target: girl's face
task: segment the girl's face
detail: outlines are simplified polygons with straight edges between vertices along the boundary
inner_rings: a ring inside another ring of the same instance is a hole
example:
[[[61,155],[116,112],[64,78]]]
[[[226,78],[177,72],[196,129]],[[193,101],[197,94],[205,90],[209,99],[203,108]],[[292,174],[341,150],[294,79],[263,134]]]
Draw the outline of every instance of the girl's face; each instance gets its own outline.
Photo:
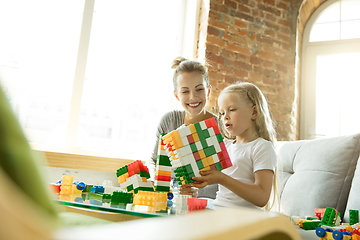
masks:
[[[256,118],[257,114],[255,105],[247,99],[245,100],[243,96],[241,96],[237,93],[224,93],[220,95],[218,100],[219,110],[225,128],[231,135],[236,137],[236,143],[242,143],[249,142],[253,140],[254,136],[256,136],[256,131],[255,122],[251,120]]]
[[[210,93],[210,89],[207,89],[201,73],[199,72],[185,72],[178,75],[177,80],[177,91],[173,93],[178,100],[179,100],[185,111],[191,115],[195,116],[200,114],[204,109],[206,104],[207,98]]]

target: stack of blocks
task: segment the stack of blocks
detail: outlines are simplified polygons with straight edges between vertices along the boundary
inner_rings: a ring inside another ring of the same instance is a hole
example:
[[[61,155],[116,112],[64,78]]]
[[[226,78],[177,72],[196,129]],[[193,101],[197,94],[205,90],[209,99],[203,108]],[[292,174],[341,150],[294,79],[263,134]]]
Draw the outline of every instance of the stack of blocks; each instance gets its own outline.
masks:
[[[170,160],[165,149],[165,144],[162,138],[165,134],[166,133],[162,133],[159,142],[157,161],[156,168],[156,172],[154,186],[155,191],[170,192],[170,188],[171,176],[172,169]]]
[[[62,176],[61,180],[60,195],[71,195],[73,192],[73,176],[68,176],[64,175],[66,176]]]
[[[233,165],[232,164],[227,151],[221,134],[216,121],[214,117],[179,129],[171,132],[162,137],[163,143],[170,159],[171,164],[180,185],[186,184],[194,182],[193,177],[200,177],[200,171],[211,170],[218,170],[220,171]]]
[[[118,181],[120,184],[120,188],[125,190],[126,188],[127,192],[131,192],[135,194],[140,190],[145,191],[154,191],[154,189],[152,185],[152,183],[147,180],[150,176],[148,168],[145,166],[143,164],[140,160],[138,160],[117,170],[117,175]]]
[[[167,193],[163,192],[150,192],[140,191],[134,196],[134,200],[133,202],[135,211],[148,212],[152,212],[152,213],[160,211],[165,211],[167,207]]]

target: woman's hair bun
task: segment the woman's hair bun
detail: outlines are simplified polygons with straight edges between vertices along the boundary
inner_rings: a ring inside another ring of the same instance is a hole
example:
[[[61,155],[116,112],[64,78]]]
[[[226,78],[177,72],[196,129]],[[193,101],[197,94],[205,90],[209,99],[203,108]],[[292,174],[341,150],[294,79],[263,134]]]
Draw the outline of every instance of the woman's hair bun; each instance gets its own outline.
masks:
[[[188,60],[189,59],[187,59],[183,57],[177,57],[173,60],[171,68],[174,69],[175,69],[179,66],[181,62]]]

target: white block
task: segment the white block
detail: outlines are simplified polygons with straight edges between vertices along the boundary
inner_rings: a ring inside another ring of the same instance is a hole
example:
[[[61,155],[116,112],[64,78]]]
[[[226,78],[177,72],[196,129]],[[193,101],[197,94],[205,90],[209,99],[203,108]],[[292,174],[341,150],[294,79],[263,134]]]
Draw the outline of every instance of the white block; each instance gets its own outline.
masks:
[[[184,146],[185,146],[189,145],[188,138],[187,137],[183,137],[181,138]]]
[[[204,121],[198,123],[200,124],[202,130],[208,129],[207,128],[207,127]]]
[[[213,127],[212,127],[208,129],[210,136],[215,136],[216,135],[214,131]]]
[[[157,165],[156,168],[156,170],[164,171],[168,171],[171,172],[172,171],[172,167],[171,166],[167,166]]]
[[[203,149],[203,147],[200,141],[196,142],[195,141],[196,146],[198,150],[198,151]]]
[[[181,138],[186,137],[186,136],[191,134],[190,128],[187,126],[183,127],[182,127],[178,129],[177,129],[181,137]]]
[[[220,161],[217,154],[216,154],[212,155],[212,156],[214,163],[220,162]]]

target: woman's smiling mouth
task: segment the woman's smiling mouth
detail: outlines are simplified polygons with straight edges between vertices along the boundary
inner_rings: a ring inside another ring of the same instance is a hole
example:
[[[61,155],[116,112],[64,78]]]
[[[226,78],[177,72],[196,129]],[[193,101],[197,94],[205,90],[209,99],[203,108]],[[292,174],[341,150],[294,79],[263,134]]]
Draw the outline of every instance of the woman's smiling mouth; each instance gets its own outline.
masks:
[[[195,108],[199,106],[200,104],[200,102],[195,103],[191,104],[192,103],[186,104],[189,106],[193,108]]]

